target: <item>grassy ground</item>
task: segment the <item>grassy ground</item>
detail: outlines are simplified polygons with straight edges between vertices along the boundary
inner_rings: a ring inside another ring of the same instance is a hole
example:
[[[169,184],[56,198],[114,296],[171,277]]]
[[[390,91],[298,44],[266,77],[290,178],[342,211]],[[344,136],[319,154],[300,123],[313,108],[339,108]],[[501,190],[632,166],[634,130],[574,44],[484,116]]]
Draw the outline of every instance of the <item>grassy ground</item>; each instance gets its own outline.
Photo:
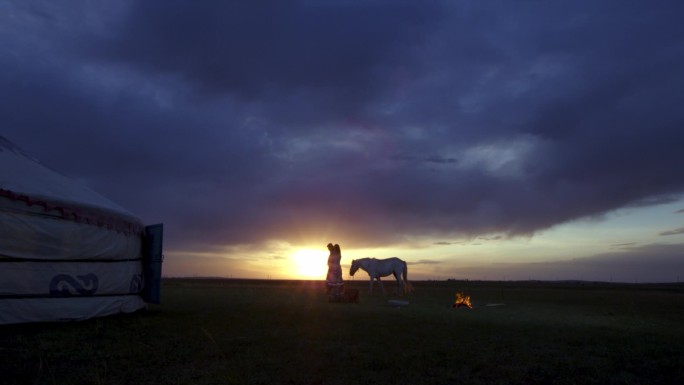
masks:
[[[162,305],[152,306],[147,312],[69,323],[0,326],[0,384],[412,384],[684,384],[684,285],[633,285],[574,283],[504,282],[415,282],[408,307],[390,307],[387,300],[398,297],[366,294],[367,282],[358,280],[350,283],[361,290],[360,304],[328,304],[322,283],[306,281],[169,280],[164,281]],[[471,295],[474,309],[450,308],[456,291]],[[388,281],[388,291],[395,289]]]

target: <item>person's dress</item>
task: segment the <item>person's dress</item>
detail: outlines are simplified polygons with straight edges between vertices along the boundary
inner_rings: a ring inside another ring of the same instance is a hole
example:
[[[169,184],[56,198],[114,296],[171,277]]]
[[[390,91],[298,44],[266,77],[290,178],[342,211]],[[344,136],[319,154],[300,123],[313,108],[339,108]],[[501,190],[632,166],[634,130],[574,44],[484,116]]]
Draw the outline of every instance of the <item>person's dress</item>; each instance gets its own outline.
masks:
[[[330,302],[340,302],[341,300],[344,289],[344,285],[342,277],[342,271],[340,263],[341,257],[341,252],[337,249],[332,249],[328,261],[328,272],[326,278],[327,289]]]
[[[329,284],[338,284],[343,282],[342,277],[342,271],[340,263],[341,256],[334,253],[332,253],[329,258],[328,263],[328,271],[327,275],[326,280]]]

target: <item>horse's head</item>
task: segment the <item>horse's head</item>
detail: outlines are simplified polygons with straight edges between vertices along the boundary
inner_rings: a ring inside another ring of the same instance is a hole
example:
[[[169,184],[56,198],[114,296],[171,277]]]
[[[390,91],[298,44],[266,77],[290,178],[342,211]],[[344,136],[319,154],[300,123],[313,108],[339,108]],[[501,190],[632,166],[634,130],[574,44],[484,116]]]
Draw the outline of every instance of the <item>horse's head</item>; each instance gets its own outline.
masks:
[[[349,274],[350,276],[354,276],[355,273],[359,268],[358,264],[356,260],[352,260],[352,262]]]

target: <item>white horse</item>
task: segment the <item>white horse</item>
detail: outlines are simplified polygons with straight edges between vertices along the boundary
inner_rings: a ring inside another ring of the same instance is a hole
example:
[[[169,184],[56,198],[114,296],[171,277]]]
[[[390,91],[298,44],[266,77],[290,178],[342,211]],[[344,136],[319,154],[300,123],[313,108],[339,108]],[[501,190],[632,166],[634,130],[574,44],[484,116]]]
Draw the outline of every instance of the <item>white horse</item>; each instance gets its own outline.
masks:
[[[399,287],[403,293],[407,293],[410,287],[407,278],[407,266],[406,262],[398,258],[394,257],[386,259],[364,258],[356,260],[352,260],[352,263],[349,274],[353,276],[359,268],[367,272],[370,278],[370,284],[369,293],[372,293],[373,287],[373,280],[376,279],[384,294],[385,291],[380,278],[393,274]],[[403,283],[401,278],[403,275]]]

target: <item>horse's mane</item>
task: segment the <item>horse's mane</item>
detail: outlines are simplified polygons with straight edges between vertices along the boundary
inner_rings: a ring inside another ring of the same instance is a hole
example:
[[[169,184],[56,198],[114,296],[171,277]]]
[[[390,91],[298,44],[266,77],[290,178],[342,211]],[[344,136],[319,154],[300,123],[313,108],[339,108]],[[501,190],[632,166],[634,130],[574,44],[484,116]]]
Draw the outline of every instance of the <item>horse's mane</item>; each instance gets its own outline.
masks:
[[[359,258],[352,261],[367,261],[374,260],[377,258],[365,257],[363,258]]]

